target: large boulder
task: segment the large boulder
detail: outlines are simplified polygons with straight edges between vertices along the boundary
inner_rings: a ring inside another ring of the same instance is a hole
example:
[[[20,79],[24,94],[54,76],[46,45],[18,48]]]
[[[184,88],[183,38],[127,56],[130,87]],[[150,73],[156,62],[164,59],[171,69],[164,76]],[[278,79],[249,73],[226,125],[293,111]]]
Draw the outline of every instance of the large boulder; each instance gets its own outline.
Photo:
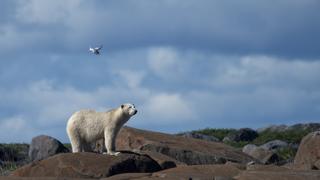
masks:
[[[222,143],[215,142],[211,142],[190,138],[186,138],[167,134],[136,129],[134,128],[124,127],[119,133],[116,143],[116,147],[120,150],[139,150],[157,152],[163,154],[172,158],[178,161],[185,163],[189,165],[204,164],[222,164],[228,161],[243,163],[249,162],[253,160],[251,157],[234,148],[229,146]]]
[[[311,133],[310,133],[302,139],[296,155],[294,160],[294,164],[295,168],[308,170],[309,169],[315,169],[320,170],[320,162],[319,164],[320,158],[320,131],[316,131]]]
[[[234,142],[247,141],[251,141],[258,137],[258,133],[254,130],[249,128],[242,128],[237,131],[233,132],[231,132],[222,140],[225,142],[233,141]]]
[[[161,170],[161,168],[157,162],[147,156],[133,153],[127,153],[122,153],[117,156],[113,156],[94,153],[64,153],[53,156],[48,158],[41,161],[35,161],[14,171],[10,176],[27,177],[62,177],[85,178],[101,178],[123,173],[140,173],[153,172]]]
[[[246,145],[242,148],[242,152],[243,152],[249,155],[252,154],[253,154],[253,152],[259,147],[253,144],[248,144]]]
[[[186,137],[187,138],[191,138],[200,139],[208,141],[218,142],[221,141],[217,138],[213,136],[206,135],[194,132],[188,132],[184,133],[178,134],[178,136]]]
[[[260,146],[262,148],[266,150],[273,151],[277,151],[277,150],[289,147],[289,144],[287,142],[280,140],[274,140],[270,141]]]
[[[64,153],[69,152],[69,148],[68,150],[61,142],[54,138],[49,136],[44,135],[40,135],[33,138],[29,148],[29,156],[30,160],[34,161],[35,160],[41,160],[56,154],[60,153]]]
[[[244,146],[242,150],[243,152],[256,159],[260,162],[264,164],[276,164],[281,160],[279,156],[275,153],[271,151],[263,149],[263,148],[257,146],[252,144],[247,144],[249,145]]]
[[[177,160],[163,154],[157,152],[151,151],[147,151],[135,150],[134,152],[141,155],[145,155],[151,158],[157,162],[161,167],[163,169],[167,169],[179,166],[185,165],[187,164],[177,161]]]

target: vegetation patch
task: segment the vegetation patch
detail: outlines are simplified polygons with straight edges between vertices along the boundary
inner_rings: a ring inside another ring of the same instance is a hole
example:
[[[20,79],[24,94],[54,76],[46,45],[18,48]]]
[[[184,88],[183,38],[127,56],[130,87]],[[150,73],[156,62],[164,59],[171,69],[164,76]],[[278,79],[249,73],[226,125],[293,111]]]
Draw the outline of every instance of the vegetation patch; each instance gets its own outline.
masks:
[[[193,132],[202,134],[210,136],[213,136],[217,138],[221,141],[222,141],[225,136],[230,133],[233,133],[237,131],[236,129],[223,129],[225,128],[220,129],[210,128],[204,128],[206,129],[191,131]]]
[[[27,144],[0,144],[0,175],[7,175],[12,171],[18,168],[29,162],[28,153],[29,145]]]

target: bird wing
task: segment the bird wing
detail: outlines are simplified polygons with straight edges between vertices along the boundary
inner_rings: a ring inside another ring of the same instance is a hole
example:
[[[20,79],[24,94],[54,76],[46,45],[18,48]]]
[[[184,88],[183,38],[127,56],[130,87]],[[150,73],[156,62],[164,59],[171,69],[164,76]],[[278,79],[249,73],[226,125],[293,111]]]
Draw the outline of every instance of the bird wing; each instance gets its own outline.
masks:
[[[95,48],[95,50],[99,50],[102,49],[103,46],[102,45],[100,46]]]

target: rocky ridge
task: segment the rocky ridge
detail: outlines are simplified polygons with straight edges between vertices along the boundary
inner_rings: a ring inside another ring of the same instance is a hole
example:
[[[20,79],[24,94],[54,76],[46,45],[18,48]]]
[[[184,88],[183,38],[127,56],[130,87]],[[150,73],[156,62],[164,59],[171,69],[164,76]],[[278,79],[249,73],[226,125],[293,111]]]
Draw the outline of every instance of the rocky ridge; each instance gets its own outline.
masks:
[[[284,179],[320,179],[319,162],[319,157],[320,149],[318,145],[320,132],[311,133],[304,138],[301,143],[294,164],[286,164],[283,166],[267,165],[263,165],[261,161],[244,153],[240,150],[218,142],[210,142],[193,138],[179,137],[167,134],[126,127],[121,130],[117,142],[117,147],[122,153],[118,156],[111,156],[95,153],[64,153],[51,156],[42,160],[37,160],[18,169],[5,179],[23,179],[27,178],[38,179],[133,179],[250,179]],[[279,146],[286,144],[275,141],[264,146],[259,146],[258,148],[271,152]],[[248,146],[247,151],[250,152],[257,148],[256,146]]]

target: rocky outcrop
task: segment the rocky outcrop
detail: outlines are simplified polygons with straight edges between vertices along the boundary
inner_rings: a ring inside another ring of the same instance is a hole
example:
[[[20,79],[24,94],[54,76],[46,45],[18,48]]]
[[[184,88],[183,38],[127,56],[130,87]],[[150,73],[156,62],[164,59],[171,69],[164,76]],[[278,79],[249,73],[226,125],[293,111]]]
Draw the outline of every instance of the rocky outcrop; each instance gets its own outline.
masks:
[[[117,139],[116,146],[120,150],[141,150],[146,151],[157,152],[163,154],[172,158],[178,161],[185,163],[189,165],[204,164],[222,164],[228,161],[243,163],[249,162],[253,160],[251,157],[229,146],[222,143],[212,142],[201,140],[189,138],[180,137],[173,135],[136,129],[134,128],[124,127],[120,132]]]
[[[311,133],[310,133],[302,139],[297,153],[294,160],[294,167],[300,169],[308,170],[311,169],[315,169],[320,170],[320,162],[319,164],[320,158],[320,131],[316,131]]]
[[[54,138],[49,136],[44,135],[40,135],[33,138],[29,148],[29,157],[31,161],[37,160],[41,160],[59,153],[64,153],[69,152],[69,148],[68,150],[61,142]]]
[[[176,160],[170,157],[160,153],[151,151],[147,151],[135,150],[134,152],[141,155],[145,155],[151,158],[157,162],[161,167],[163,169],[167,169],[183,165],[187,165],[186,164]]]
[[[271,151],[263,149],[263,148],[257,146],[252,144],[247,144],[249,145],[244,146],[242,150],[243,152],[256,159],[260,162],[264,164],[275,164],[279,162],[280,161],[280,157],[275,153]]]
[[[233,132],[229,133],[225,138],[224,136],[223,142],[234,141],[234,142],[247,141],[251,141],[258,137],[258,133],[254,130],[249,128],[243,128]]]
[[[22,167],[13,172],[11,176],[24,177],[63,177],[86,178],[101,178],[123,173],[130,173],[137,172],[142,173],[159,171],[161,168],[157,162],[147,156],[131,153],[122,153],[117,156],[113,156],[94,153],[63,153],[51,157],[41,161],[36,161],[32,163]]]
[[[210,136],[194,132],[185,132],[187,133],[182,133],[177,135],[180,136],[188,138],[192,138],[204,140],[209,141],[217,142],[221,141],[217,138],[213,136]]]
[[[289,144],[287,142],[280,140],[274,140],[270,141],[260,146],[262,148],[266,150],[273,151],[277,151],[277,150],[289,147]]]

